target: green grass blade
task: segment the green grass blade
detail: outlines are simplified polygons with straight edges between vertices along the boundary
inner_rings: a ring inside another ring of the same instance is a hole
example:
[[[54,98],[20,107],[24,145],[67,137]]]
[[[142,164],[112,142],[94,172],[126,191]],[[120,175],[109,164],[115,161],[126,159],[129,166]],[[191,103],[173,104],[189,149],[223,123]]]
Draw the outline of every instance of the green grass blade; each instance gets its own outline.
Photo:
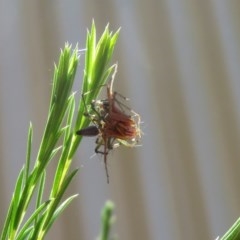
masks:
[[[46,229],[46,232],[48,232],[48,231],[52,225],[59,216],[67,207],[78,195],[79,194],[74,194],[76,195],[71,196],[67,199],[57,208],[49,222]]]
[[[22,194],[22,190],[24,179],[24,174],[25,170],[24,166],[21,170],[16,183],[15,189],[13,195],[13,202],[11,215],[10,226],[9,232],[13,233],[17,231],[17,230],[14,224],[14,220],[19,217],[17,212],[19,204]]]
[[[2,233],[0,239],[7,239],[7,235],[12,232],[15,231],[14,226],[14,220],[16,216],[17,209],[20,197],[21,197],[21,192],[24,179],[24,174],[25,170],[24,167],[23,167],[20,172],[19,176],[18,176],[15,188],[9,208],[7,215],[6,220],[3,227]]]
[[[54,158],[54,157],[62,148],[62,146],[58,146],[60,147],[55,148],[52,152],[50,156],[50,159]]]
[[[31,122],[30,124],[28,134],[27,144],[27,148],[26,159],[24,177],[24,183],[26,183],[29,175],[30,162],[31,158],[31,152],[32,140],[33,130]]]
[[[38,217],[37,216],[44,211],[51,201],[52,200],[49,200],[45,202],[40,205],[29,218],[23,226],[19,232],[18,236],[17,236],[16,240],[20,240],[25,238],[22,237],[26,236],[26,231],[28,232],[30,227],[32,229],[31,225],[35,222],[37,218],[38,220]]]
[[[87,94],[85,100],[87,105],[90,104],[93,99],[96,99],[101,89],[100,85],[101,86],[105,84],[107,80],[107,78],[111,72],[113,66],[109,66],[110,61],[112,57],[113,52],[119,33],[119,29],[114,35],[109,31],[109,27],[107,25],[97,44],[96,43],[96,30],[94,22],[93,22],[91,30],[88,34],[86,45],[85,63],[84,74],[84,80],[82,88],[82,93],[91,92]],[[78,107],[78,114],[76,119],[75,130],[83,128],[88,126],[90,122],[84,115],[85,111],[83,101],[81,101]],[[72,157],[76,150],[81,140],[81,137],[76,137],[74,140],[73,146],[70,153],[70,157]]]
[[[46,171],[43,171],[40,181],[39,188],[37,195],[36,204],[36,209],[38,209],[41,205],[43,195],[45,182],[46,180]],[[38,216],[36,216],[35,221],[36,223],[38,220]]]
[[[89,90],[89,86],[91,85],[93,69],[93,64],[95,56],[96,35],[96,30],[95,25],[93,20],[90,33],[89,30],[87,34],[86,49],[87,49],[85,55],[85,64],[84,75],[87,74],[88,74],[88,78],[84,78],[86,77],[84,76],[83,88],[84,92]]]
[[[30,236],[33,229],[33,226],[30,227],[24,231],[22,235],[15,240],[29,240],[32,238]]]
[[[63,142],[66,143],[70,136],[72,123],[73,121],[75,106],[75,94],[72,94],[69,99],[68,108],[69,109],[68,112],[67,123],[66,123],[68,127],[65,132],[64,137],[64,138]]]
[[[71,148],[72,140],[72,135],[70,135],[68,140],[65,144],[65,146],[60,157],[54,179],[53,185],[50,196],[51,198],[55,198],[55,197],[58,193],[61,187],[65,177],[69,169],[70,163],[71,163],[71,159],[69,159],[69,152]]]
[[[75,175],[77,174],[78,169],[75,169],[65,180],[62,184],[62,185],[57,195],[52,201],[49,206],[44,216],[40,219],[38,223],[35,227],[34,232],[32,238],[35,239],[43,239],[46,234],[48,229],[49,229],[49,223],[50,223],[55,212],[60,202],[65,191]]]
[[[112,224],[113,220],[112,216],[114,208],[114,205],[112,201],[107,201],[102,211],[101,218],[102,225],[101,229],[100,240],[109,240],[109,237]]]
[[[2,232],[0,238],[2,240],[8,239],[7,238],[7,236],[10,229],[10,223],[12,220],[12,213],[14,200],[14,196],[13,195],[9,206],[9,207],[6,218],[5,222],[3,226]]]
[[[236,240],[240,239],[240,218],[239,218],[224,235],[224,236],[219,239],[220,240]]]

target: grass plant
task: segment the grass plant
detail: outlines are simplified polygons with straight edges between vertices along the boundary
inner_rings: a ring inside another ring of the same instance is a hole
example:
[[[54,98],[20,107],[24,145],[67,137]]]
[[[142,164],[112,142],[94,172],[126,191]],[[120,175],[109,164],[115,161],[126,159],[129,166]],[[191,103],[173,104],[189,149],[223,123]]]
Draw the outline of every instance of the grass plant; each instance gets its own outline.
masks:
[[[72,162],[77,149],[81,141],[81,137],[75,134],[76,130],[89,126],[89,119],[84,116],[84,106],[81,100],[81,94],[74,94],[72,89],[80,59],[80,52],[77,47],[73,48],[67,43],[61,52],[58,63],[55,66],[52,84],[52,90],[45,128],[39,148],[37,156],[32,156],[33,125],[30,124],[27,143],[26,160],[18,176],[3,228],[0,234],[0,240],[27,240],[25,239],[39,240],[44,239],[52,225],[63,211],[77,196],[77,194],[65,197],[64,194],[72,180],[78,171],[78,169],[71,169]],[[88,105],[92,100],[97,98],[101,86],[105,84],[109,76],[113,72],[113,67],[110,63],[115,45],[120,31],[113,33],[109,31],[109,27],[107,25],[98,42],[96,39],[96,29],[93,21],[90,31],[87,33],[85,57],[85,62],[82,89],[79,86],[79,91],[84,92],[90,91],[85,100]],[[54,177],[48,197],[44,199],[45,194],[46,177],[48,173],[47,169],[50,161],[57,161]],[[30,205],[34,201],[34,210],[30,212]],[[106,240],[108,235],[105,234],[100,240]],[[80,95],[80,99],[76,98]]]

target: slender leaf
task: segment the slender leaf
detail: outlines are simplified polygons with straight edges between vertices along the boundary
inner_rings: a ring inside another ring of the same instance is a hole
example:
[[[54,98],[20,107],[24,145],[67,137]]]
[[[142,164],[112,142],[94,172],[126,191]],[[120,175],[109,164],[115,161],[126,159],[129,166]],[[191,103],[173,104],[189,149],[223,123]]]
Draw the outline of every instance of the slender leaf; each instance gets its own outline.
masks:
[[[33,224],[33,223],[36,219],[39,214],[48,206],[51,201],[52,200],[49,200],[45,202],[40,205],[29,218],[23,226],[19,232],[18,236],[17,236],[16,240],[25,239],[22,237],[26,236],[26,230],[28,233],[29,229],[32,229],[31,224]]]
[[[25,173],[24,179],[24,183],[26,183],[29,175],[30,162],[31,158],[31,153],[32,139],[33,131],[32,124],[30,123],[28,135],[27,146],[26,161],[25,166],[25,170],[24,175]]]
[[[29,239],[30,240],[31,239],[30,236],[33,229],[33,226],[32,226],[28,228],[22,233],[24,234],[20,234],[22,235],[15,240],[28,240]]]
[[[108,240],[109,238],[111,226],[113,221],[112,220],[112,216],[114,208],[114,205],[112,201],[107,201],[102,211],[102,218],[101,216],[102,225],[100,237],[100,240]]]
[[[18,219],[18,213],[17,211],[20,199],[21,199],[22,194],[22,190],[24,178],[24,173],[25,169],[24,166],[21,170],[17,180],[13,196],[13,206],[11,214],[10,231],[11,232],[15,232],[17,230],[15,226],[14,225],[14,221],[17,217]]]
[[[58,194],[52,201],[49,206],[45,215],[43,216],[35,227],[34,232],[32,238],[35,239],[43,239],[47,232],[48,228],[48,226],[52,218],[52,217],[58,206],[64,193],[71,181],[75,175],[77,173],[78,169],[76,169],[68,176],[62,184],[62,186],[58,193]]]
[[[3,226],[2,233],[0,237],[1,240],[7,239],[7,235],[9,231],[10,233],[10,225],[12,224],[10,224],[12,220],[12,215],[13,207],[14,199],[14,195],[13,195],[10,203],[6,218],[5,222]]]
[[[54,222],[65,209],[65,208],[69,206],[69,204],[79,195],[77,194],[76,194],[72,196],[67,199],[57,208],[49,222],[46,229],[46,232],[48,232],[48,231]]]
[[[70,137],[71,129],[71,125],[73,121],[75,106],[75,97],[74,99],[75,94],[72,94],[69,99],[68,108],[69,108],[68,112],[67,123],[68,128],[66,129],[63,142],[66,143],[68,138]]]
[[[38,209],[41,205],[43,195],[45,182],[46,178],[46,171],[43,171],[42,175],[40,179],[39,189],[38,191],[36,203],[36,209]],[[36,214],[35,222],[39,221],[38,220],[38,217]]]

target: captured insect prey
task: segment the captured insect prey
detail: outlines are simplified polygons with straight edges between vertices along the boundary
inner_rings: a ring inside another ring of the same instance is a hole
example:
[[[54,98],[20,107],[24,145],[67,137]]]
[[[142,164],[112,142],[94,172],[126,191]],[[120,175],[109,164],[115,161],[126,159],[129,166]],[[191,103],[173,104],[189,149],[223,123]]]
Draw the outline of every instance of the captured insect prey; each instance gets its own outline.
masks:
[[[137,146],[139,141],[141,137],[140,122],[140,115],[135,112],[122,102],[128,100],[117,92],[113,92],[113,84],[114,80],[117,70],[117,64],[114,65],[114,72],[111,79],[106,87],[107,91],[107,98],[103,100],[93,100],[89,106],[87,106],[85,100],[85,96],[91,92],[83,93],[82,96],[82,100],[84,104],[85,108],[85,116],[88,117],[93,125],[79,130],[75,133],[84,136],[97,136],[96,143],[95,152],[103,154],[107,180],[109,184],[109,177],[107,165],[107,155],[112,149],[122,145],[129,147],[133,147]]]
[[[87,127],[77,131],[76,134],[78,135],[87,136],[91,136],[89,137],[93,136],[97,136],[99,133],[99,128],[98,130],[97,126],[89,126]]]

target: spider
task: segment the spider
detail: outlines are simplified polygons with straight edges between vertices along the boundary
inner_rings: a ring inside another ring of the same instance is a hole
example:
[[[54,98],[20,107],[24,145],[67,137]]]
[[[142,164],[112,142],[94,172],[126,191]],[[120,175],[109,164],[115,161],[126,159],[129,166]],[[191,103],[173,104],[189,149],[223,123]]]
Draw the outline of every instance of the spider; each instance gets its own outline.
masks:
[[[109,175],[107,165],[107,155],[112,149],[122,145],[129,147],[133,147],[137,145],[141,137],[140,122],[140,115],[135,112],[119,100],[120,97],[125,100],[128,100],[117,92],[113,92],[113,84],[114,80],[117,70],[117,65],[114,65],[114,72],[110,81],[107,86],[107,99],[101,100],[93,100],[90,105],[90,109],[87,108],[84,97],[86,93],[82,95],[82,97],[85,107],[86,111],[86,115],[91,121],[94,125],[78,130],[76,134],[84,136],[97,136],[95,152],[100,153],[104,155],[104,161],[106,174],[107,178],[107,182],[109,183]]]

